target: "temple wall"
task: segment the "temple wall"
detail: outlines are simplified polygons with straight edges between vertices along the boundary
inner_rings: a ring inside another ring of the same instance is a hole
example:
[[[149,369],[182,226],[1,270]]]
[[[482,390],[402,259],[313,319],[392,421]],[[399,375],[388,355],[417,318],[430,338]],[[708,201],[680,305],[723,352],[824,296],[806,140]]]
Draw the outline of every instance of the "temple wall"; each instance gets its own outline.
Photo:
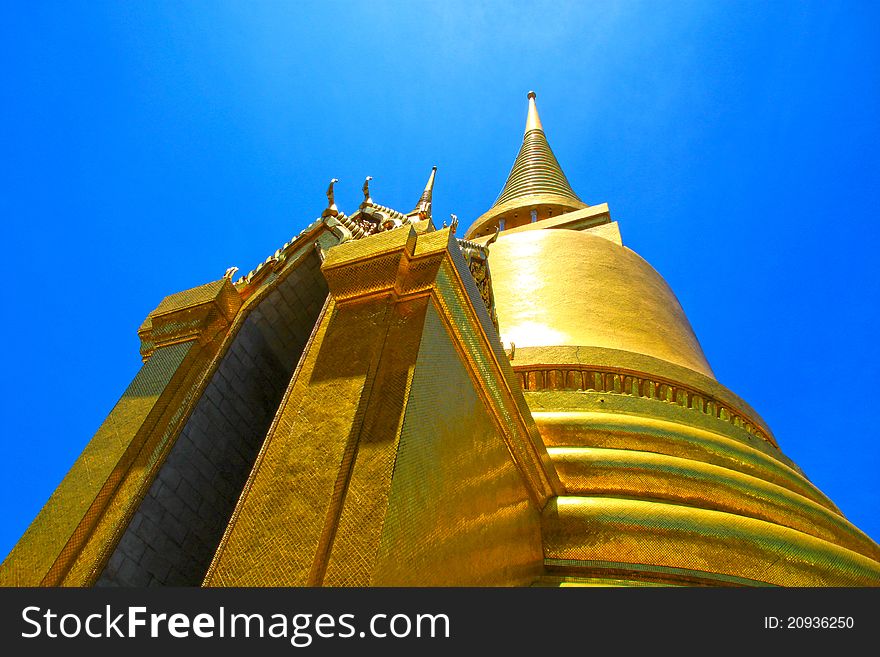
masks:
[[[311,254],[250,312],[221,361],[204,392],[97,581],[100,586],[198,585],[204,576],[285,389],[316,320],[327,291],[316,252]]]
[[[406,411],[375,568],[370,584],[391,586],[480,585],[528,585],[544,570],[538,506],[533,502],[505,444],[502,429],[498,428],[470,377],[436,311],[432,306],[427,313],[421,346]]]
[[[487,310],[450,229],[421,234],[405,226],[374,238],[331,248],[322,267],[330,286],[331,300],[303,356],[203,584],[207,586],[327,586],[511,585],[532,583],[543,571],[540,512],[551,496],[562,490],[518,386],[512,388],[513,372],[496,358],[503,355]],[[273,564],[272,568],[255,567],[255,556]]]

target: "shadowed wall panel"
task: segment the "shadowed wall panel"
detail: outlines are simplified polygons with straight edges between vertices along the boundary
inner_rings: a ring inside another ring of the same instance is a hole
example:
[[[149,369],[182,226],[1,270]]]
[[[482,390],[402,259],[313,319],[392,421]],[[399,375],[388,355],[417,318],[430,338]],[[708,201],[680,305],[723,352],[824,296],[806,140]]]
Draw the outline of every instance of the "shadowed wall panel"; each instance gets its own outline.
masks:
[[[248,316],[228,349],[162,467],[109,560],[97,583],[104,586],[198,585],[203,578],[295,366],[320,311],[327,289],[316,253],[310,254]]]

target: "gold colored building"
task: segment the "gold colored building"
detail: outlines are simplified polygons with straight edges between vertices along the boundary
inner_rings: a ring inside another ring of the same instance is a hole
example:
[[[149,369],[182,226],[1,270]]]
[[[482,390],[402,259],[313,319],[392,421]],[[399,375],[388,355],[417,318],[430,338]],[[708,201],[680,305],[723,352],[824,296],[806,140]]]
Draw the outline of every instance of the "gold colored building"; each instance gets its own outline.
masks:
[[[880,584],[880,547],[850,523],[779,449],[769,428],[748,404],[717,382],[683,311],[663,277],[624,244],[606,204],[589,206],[575,194],[548,145],[531,92],[523,145],[497,202],[457,240],[454,226],[437,228],[430,215],[434,172],[413,211],[401,213],[372,201],[367,179],[363,203],[350,217],[335,207],[332,182],[323,215],[253,271],[233,282],[232,269],[220,280],[166,297],[139,328],[144,366],[0,569],[2,585],[152,585],[258,586],[341,585],[725,585],[860,586]]]

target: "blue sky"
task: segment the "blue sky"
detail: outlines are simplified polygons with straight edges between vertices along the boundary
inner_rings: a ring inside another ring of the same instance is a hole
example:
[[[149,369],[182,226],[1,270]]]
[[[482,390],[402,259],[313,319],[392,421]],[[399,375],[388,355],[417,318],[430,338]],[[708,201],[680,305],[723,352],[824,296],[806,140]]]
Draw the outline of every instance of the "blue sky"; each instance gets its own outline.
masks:
[[[435,218],[458,214],[463,228],[493,203],[521,144],[528,89],[535,89],[547,136],[574,189],[590,205],[607,201],[628,245],[647,259],[668,281],[683,304],[719,380],[749,402],[768,421],[783,449],[856,525],[880,540],[880,443],[876,419],[880,389],[880,291],[877,284],[878,212],[880,204],[880,10],[875,2],[629,2],[427,3],[371,2],[8,3],[0,11],[0,133],[5,301],[0,312],[0,363],[5,410],[0,467],[0,554],[6,554],[48,498],[140,366],[136,328],[165,295],[221,277],[229,265],[251,269],[321,213],[328,178],[339,177],[337,201],[348,212],[358,205],[363,177],[372,174],[374,200],[406,211],[415,204],[431,166],[439,166],[434,202]]]

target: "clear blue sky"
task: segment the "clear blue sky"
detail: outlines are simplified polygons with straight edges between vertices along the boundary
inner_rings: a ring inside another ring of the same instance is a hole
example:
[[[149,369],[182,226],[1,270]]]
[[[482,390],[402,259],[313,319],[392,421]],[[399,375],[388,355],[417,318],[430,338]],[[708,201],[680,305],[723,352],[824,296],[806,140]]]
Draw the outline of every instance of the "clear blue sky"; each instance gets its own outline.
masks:
[[[350,212],[358,205],[363,176],[372,174],[374,199],[405,211],[416,201],[432,164],[439,165],[434,216],[459,215],[463,228],[492,204],[521,144],[528,90],[534,87],[547,135],[574,189],[590,204],[608,202],[627,244],[654,265],[678,294],[719,380],[748,401],[769,423],[782,447],[860,528],[880,540],[880,501],[878,223],[880,192],[880,11],[876,2],[634,2],[420,3],[390,2],[5,3],[0,11],[3,259],[5,297],[0,324],[0,364],[5,405],[0,466],[0,555],[5,555],[48,498],[140,366],[136,328],[165,295],[216,279],[232,264],[249,271],[321,213],[328,178],[339,177],[338,204]]]

